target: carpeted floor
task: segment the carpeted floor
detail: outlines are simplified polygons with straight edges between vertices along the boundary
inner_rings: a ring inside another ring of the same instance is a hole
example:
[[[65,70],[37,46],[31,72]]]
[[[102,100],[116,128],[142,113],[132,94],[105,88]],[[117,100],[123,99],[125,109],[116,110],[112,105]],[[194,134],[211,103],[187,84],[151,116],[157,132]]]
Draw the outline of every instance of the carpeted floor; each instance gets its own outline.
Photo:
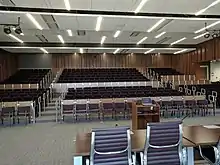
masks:
[[[94,128],[114,126],[116,123],[116,121],[113,122],[106,122],[102,123],[98,122],[91,123],[69,124],[57,124],[52,122],[46,123],[38,123],[34,125],[25,126],[9,127],[4,128],[0,126],[0,165],[72,165],[72,156],[74,152],[74,148],[75,138],[76,134],[80,132],[87,132]],[[220,116],[216,116],[214,117],[205,117],[187,118],[184,122],[185,125],[201,125],[216,124],[220,123]],[[117,121],[118,125],[130,125],[130,121]],[[175,120],[174,118],[169,120]]]

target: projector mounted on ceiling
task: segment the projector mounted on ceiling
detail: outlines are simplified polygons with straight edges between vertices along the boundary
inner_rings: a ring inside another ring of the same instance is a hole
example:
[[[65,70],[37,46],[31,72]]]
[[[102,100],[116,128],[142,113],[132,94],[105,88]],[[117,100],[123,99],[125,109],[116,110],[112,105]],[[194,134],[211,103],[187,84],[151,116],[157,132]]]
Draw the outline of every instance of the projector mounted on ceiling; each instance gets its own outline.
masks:
[[[205,33],[204,38],[209,38],[211,36],[213,38],[215,38],[220,37],[220,29],[216,30],[217,29],[211,30],[210,31],[207,27],[206,29],[207,25],[207,23],[205,23],[205,26],[206,30],[205,28],[206,34]]]

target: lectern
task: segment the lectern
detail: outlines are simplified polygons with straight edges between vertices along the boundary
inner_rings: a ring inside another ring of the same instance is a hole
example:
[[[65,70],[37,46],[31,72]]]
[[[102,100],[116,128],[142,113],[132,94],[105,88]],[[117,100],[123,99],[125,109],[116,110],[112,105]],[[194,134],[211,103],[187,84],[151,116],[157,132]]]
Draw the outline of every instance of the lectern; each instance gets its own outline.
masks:
[[[132,101],[132,130],[142,129],[146,129],[146,127],[148,122],[160,122],[160,107],[159,105],[155,103],[155,104],[144,105],[138,102],[134,101],[133,103]]]

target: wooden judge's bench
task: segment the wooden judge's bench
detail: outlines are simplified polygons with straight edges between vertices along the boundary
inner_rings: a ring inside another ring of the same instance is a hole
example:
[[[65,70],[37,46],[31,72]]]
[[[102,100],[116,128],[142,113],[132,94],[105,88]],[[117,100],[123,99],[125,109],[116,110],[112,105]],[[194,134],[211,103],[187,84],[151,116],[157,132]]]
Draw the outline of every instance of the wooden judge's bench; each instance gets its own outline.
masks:
[[[141,103],[143,102],[140,101],[136,101],[132,102],[132,130],[145,129],[146,129],[148,121],[149,122],[160,122],[160,107],[156,102],[152,101],[152,104],[146,105]]]

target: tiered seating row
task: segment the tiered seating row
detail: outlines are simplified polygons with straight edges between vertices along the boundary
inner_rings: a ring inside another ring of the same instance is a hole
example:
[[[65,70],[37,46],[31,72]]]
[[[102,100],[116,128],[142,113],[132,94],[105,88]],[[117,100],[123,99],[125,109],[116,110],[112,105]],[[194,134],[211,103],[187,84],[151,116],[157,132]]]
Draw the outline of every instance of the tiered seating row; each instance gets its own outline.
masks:
[[[128,82],[135,81],[133,82],[142,81],[149,81],[149,79],[148,79],[141,74],[137,69],[133,68],[113,68],[107,69],[100,68],[96,69],[64,69],[59,79],[58,83],[74,83],[93,82]]]
[[[176,90],[174,90],[170,88],[153,88],[150,86],[129,86],[127,87],[103,87],[79,88],[73,89],[75,88],[69,88],[65,98],[66,100],[81,99],[86,99],[113,98],[120,98],[139,97],[146,97],[165,96],[180,96],[184,95],[183,91],[182,93]]]
[[[43,87],[49,83],[51,83],[50,82],[52,78],[52,73],[51,69],[20,69],[20,70],[15,73],[15,74],[11,76],[7,79],[0,83],[3,84],[39,84],[40,87]]]
[[[183,74],[179,72],[172,68],[149,68],[149,72],[150,74],[154,74],[155,75],[156,74],[160,76],[163,75],[183,75]]]

